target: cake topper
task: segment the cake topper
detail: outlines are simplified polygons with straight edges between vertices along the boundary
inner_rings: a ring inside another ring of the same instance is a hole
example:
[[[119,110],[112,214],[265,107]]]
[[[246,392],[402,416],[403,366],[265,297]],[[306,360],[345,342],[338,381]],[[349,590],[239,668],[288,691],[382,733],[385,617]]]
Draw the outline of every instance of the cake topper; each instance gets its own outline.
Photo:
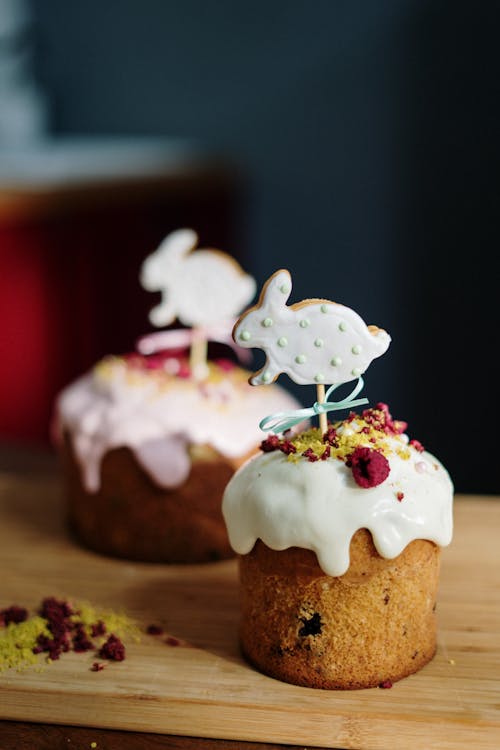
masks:
[[[291,274],[286,270],[279,270],[272,275],[264,285],[258,303],[240,316],[233,330],[233,338],[240,346],[262,349],[266,355],[265,365],[249,379],[252,385],[273,383],[280,373],[285,373],[297,384],[317,384],[317,401],[313,407],[296,412],[273,415],[261,421],[263,430],[283,431],[307,417],[316,414],[320,415],[320,427],[324,433],[327,428],[326,412],[368,403],[367,399],[353,400],[363,387],[362,375],[374,359],[385,353],[391,340],[387,332],[375,326],[367,326],[358,314],[346,306],[324,299],[307,299],[289,306],[285,305],[292,290]],[[342,384],[356,379],[357,383],[351,394],[340,402],[328,401],[329,396]],[[332,385],[325,394],[325,384]]]
[[[191,368],[195,377],[204,377],[207,370],[207,343],[208,339],[227,342],[231,340],[224,332],[231,329],[235,317],[254,295],[256,287],[255,280],[243,271],[233,258],[219,250],[203,248],[194,251],[198,243],[197,233],[189,229],[180,229],[169,234],[155,251],[143,261],[140,276],[141,285],[148,291],[161,291],[161,303],[152,309],[149,316],[151,323],[157,327],[170,325],[176,318],[183,324],[192,328],[191,332],[182,334],[182,340],[189,340],[191,347]],[[137,344],[142,353],[151,353],[162,348],[169,348],[170,334],[182,332],[167,331],[145,337]]]

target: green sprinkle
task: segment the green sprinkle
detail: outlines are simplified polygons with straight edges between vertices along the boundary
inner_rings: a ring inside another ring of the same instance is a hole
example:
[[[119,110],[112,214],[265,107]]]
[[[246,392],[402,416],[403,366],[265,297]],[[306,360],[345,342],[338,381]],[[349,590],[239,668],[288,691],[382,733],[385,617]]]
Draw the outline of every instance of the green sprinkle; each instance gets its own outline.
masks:
[[[250,332],[247,330],[243,330],[240,335],[241,340],[246,341],[250,340],[251,336]]]
[[[298,364],[304,364],[307,360],[306,356],[304,354],[300,354],[295,357],[295,362]]]
[[[273,325],[273,321],[270,317],[266,317],[262,322],[262,326],[266,328],[270,327]]]
[[[277,342],[278,346],[282,348],[287,346],[288,342],[287,338],[285,337],[280,337]]]
[[[299,324],[301,328],[305,328],[309,327],[310,323],[311,322],[307,319],[303,319],[301,320],[300,320]]]

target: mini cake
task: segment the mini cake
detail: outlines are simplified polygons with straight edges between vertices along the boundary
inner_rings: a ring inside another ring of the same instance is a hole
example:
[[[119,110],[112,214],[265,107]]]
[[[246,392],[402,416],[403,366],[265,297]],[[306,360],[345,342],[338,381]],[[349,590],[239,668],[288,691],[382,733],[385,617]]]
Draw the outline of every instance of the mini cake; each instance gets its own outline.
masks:
[[[224,494],[223,511],[232,547],[240,556],[241,621],[240,638],[243,653],[250,662],[267,675],[302,686],[333,689],[351,689],[386,686],[422,668],[437,650],[435,613],[441,548],[451,541],[453,487],[447,471],[418,441],[407,438],[405,422],[393,420],[387,406],[381,403],[327,425],[326,413],[367,403],[365,399],[354,399],[363,385],[360,373],[390,345],[388,335],[375,327],[367,327],[353,311],[326,300],[311,300],[289,307],[284,306],[291,289],[289,272],[279,271],[267,283],[257,306],[241,317],[234,330],[235,340],[247,330],[267,355],[266,364],[251,382],[270,382],[282,371],[299,382],[334,382],[326,394],[318,387],[318,401],[309,409],[266,417],[260,424],[276,431],[261,443],[262,453],[246,462],[231,479]],[[286,430],[299,419],[320,414],[320,426],[292,436]],[[357,376],[358,384],[347,398],[335,403],[328,399],[337,386]],[[258,317],[271,319],[275,339],[258,334]],[[287,355],[278,352],[274,343],[286,338]],[[381,338],[369,355],[369,335]]]
[[[248,373],[228,360],[208,362],[208,375],[201,381],[191,377],[187,356],[165,352],[160,354],[105,358],[91,371],[66,388],[58,398],[56,409],[64,471],[69,522],[75,534],[87,546],[101,553],[137,560],[171,562],[202,562],[232,556],[220,508],[224,488],[237,467],[256,450],[261,439],[254,415],[267,407],[282,409],[296,406],[296,401],[280,387],[259,394],[247,384]]]
[[[143,263],[140,279],[146,290],[161,292],[161,301],[149,313],[154,326],[167,326],[177,320],[187,328],[156,331],[138,341],[138,353],[125,357],[108,357],[87,374],[64,390],[57,402],[57,420],[65,470],[68,513],[72,529],[84,544],[99,552],[136,560],[167,562],[203,562],[232,556],[221,511],[222,491],[236,468],[257,449],[261,438],[254,415],[267,408],[289,408],[297,405],[295,400],[278,386],[266,393],[256,393],[247,383],[248,373],[228,360],[207,361],[208,340],[234,346],[230,334],[235,316],[255,294],[255,281],[242,270],[232,257],[212,248],[195,250],[198,238],[191,229],[173,231]]]

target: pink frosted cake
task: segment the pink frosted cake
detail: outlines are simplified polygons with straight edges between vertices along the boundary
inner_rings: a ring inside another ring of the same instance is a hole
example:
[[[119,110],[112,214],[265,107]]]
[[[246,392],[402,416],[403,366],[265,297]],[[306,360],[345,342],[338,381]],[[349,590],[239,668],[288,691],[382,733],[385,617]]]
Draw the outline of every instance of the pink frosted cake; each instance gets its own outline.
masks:
[[[68,517],[72,530],[86,546],[103,553],[138,560],[172,562],[197,562],[224,558],[232,555],[221,513],[221,498],[225,486],[237,467],[256,450],[262,437],[254,416],[262,411],[295,408],[297,402],[278,385],[264,391],[251,388],[247,382],[249,373],[227,360],[208,362],[208,375],[201,381],[191,377],[187,356],[171,351],[147,356],[107,357],[61,393],[56,408],[58,429],[64,464]]]

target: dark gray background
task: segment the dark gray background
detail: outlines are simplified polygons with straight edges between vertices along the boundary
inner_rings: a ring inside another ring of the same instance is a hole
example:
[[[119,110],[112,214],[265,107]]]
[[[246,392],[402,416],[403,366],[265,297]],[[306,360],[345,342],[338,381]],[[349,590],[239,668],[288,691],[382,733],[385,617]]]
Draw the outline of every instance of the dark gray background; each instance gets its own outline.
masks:
[[[320,295],[354,307],[368,322],[387,328],[394,340],[387,355],[373,364],[366,377],[369,399],[388,401],[395,416],[409,420],[410,430],[449,467],[459,491],[499,492],[497,448],[498,380],[497,362],[499,209],[499,4],[409,0],[351,2],[283,0],[245,2],[182,0],[88,0],[84,3],[42,0],[33,3],[39,77],[51,99],[53,133],[155,134],[192,137],[240,165],[249,184],[239,230],[247,267],[261,282],[278,267],[289,267],[294,277],[293,300]],[[313,390],[300,397],[313,401]]]

